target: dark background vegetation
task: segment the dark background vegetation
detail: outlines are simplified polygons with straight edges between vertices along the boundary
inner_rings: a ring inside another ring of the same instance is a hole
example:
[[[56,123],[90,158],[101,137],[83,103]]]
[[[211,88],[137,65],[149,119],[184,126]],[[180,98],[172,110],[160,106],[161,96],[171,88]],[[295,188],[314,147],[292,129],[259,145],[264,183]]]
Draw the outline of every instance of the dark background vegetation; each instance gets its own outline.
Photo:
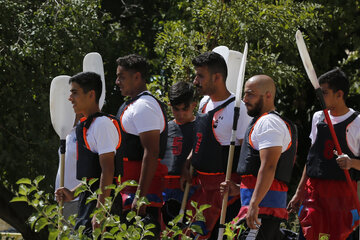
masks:
[[[58,164],[57,149],[60,142],[51,124],[49,109],[49,91],[51,80],[58,75],[72,75],[82,70],[82,60],[86,53],[96,51],[103,56],[107,93],[103,111],[115,114],[123,100],[114,84],[117,57],[133,53],[138,53],[148,58],[151,65],[151,91],[166,102],[168,87],[176,81],[184,80],[191,81],[193,77],[191,58],[218,45],[225,45],[234,50],[242,51],[245,42],[249,43],[249,49],[246,78],[261,73],[273,76],[278,88],[277,109],[297,124],[299,131],[298,155],[290,188],[291,197],[299,180],[310,143],[308,137],[310,130],[312,113],[320,109],[298,54],[294,37],[297,29],[302,30],[315,68],[319,75],[339,65],[348,75],[351,82],[351,91],[348,104],[355,109],[360,110],[360,69],[360,6],[357,0],[320,0],[297,1],[265,0],[261,1],[249,0],[228,1],[210,0],[155,0],[151,1],[139,0],[85,0],[81,1],[61,0],[0,0],[0,183],[0,217],[21,232],[26,239],[46,239],[46,234],[35,234],[25,223],[33,210],[21,203],[9,203],[17,189],[15,183],[21,177],[34,178],[39,175],[46,175],[44,188],[49,192],[54,192],[54,181]]]

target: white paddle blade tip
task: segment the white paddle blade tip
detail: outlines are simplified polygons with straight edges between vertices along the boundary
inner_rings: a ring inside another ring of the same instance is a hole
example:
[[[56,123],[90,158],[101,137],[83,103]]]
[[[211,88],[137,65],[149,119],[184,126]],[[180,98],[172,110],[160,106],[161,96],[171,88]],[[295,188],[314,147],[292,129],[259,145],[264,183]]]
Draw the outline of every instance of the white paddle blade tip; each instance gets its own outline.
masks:
[[[224,59],[226,63],[228,63],[229,53],[230,51],[228,47],[224,46],[219,46],[215,47],[212,51],[217,53],[221,55]]]
[[[296,41],[300,55],[301,58],[306,71],[309,78],[314,88],[316,89],[320,87],[318,81],[317,77],[308,52],[303,38],[302,34],[300,30],[299,29],[296,33],[295,38],[296,36]]]
[[[101,76],[102,84],[102,92],[99,101],[99,106],[101,110],[103,106],[104,105],[106,92],[106,87],[104,75],[104,69],[103,62],[102,58],[100,54],[96,52],[92,52],[87,54],[86,55],[83,60],[83,70],[84,72],[88,71],[90,72],[94,72],[100,75]]]
[[[75,119],[75,114],[71,102],[68,100],[70,95],[70,90],[71,88],[69,82],[70,76],[62,75],[54,78],[51,83],[50,90],[50,113],[51,121],[55,131],[61,139],[66,139],[66,137],[70,132],[73,127]]]

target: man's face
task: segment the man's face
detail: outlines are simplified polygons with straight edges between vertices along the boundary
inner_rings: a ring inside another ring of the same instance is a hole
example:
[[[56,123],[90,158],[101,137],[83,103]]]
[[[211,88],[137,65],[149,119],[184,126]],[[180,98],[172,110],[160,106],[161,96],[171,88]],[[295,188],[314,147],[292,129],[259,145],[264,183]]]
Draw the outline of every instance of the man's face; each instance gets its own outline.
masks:
[[[263,95],[261,95],[254,85],[255,84],[247,84],[246,82],[244,92],[244,96],[243,100],[247,109],[247,112],[249,116],[254,117],[258,116],[261,114],[264,103]]]
[[[337,96],[337,92],[334,92],[334,90],[330,89],[328,85],[328,83],[323,83],[325,84],[321,84],[320,87],[323,94],[324,99],[326,106],[327,109],[331,110],[335,108],[336,104],[339,100],[339,97]]]
[[[120,89],[122,95],[125,96],[132,96],[134,91],[134,72],[130,70],[127,70],[123,67],[118,65],[116,73],[117,77],[115,82],[116,84]]]
[[[85,93],[78,83],[72,82],[71,84],[71,88],[70,92],[71,92],[69,99],[73,105],[74,112],[77,114],[83,114],[87,111],[86,110],[91,103],[91,97],[90,95],[91,91]]]
[[[173,106],[171,106],[171,109],[175,119],[178,124],[184,124],[189,122],[193,120],[194,118],[193,112],[196,105],[196,104],[194,101],[187,106],[183,103]]]
[[[207,66],[203,66],[199,67],[196,67],[195,69],[195,73],[196,75],[194,81],[193,79],[193,83],[196,87],[200,95],[210,95],[214,93],[216,89],[215,88],[213,80],[214,80],[214,74],[211,74],[209,71]]]

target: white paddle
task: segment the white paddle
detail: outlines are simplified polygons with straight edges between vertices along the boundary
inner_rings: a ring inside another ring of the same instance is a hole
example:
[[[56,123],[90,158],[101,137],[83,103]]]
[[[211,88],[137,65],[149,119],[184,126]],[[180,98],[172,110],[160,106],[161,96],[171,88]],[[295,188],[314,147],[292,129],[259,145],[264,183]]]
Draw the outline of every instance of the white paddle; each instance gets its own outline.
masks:
[[[65,155],[66,137],[70,132],[73,127],[75,119],[75,114],[71,103],[68,99],[70,95],[70,91],[69,76],[62,75],[54,78],[51,83],[50,90],[50,115],[52,124],[54,129],[60,138],[60,151],[61,155],[60,162],[60,187],[64,187],[64,177],[65,159]],[[62,210],[63,202],[61,201],[59,202],[60,210],[60,215],[62,215]],[[60,227],[60,217],[59,219],[59,229]]]
[[[240,66],[243,54],[240,52],[232,50],[229,50],[228,47],[224,46],[218,46],[211,50],[222,55],[225,60],[226,64],[227,64],[228,74],[226,81],[226,86],[229,91],[234,94],[236,93],[236,87],[238,78],[239,70],[239,66]]]
[[[244,80],[245,71],[247,54],[248,50],[248,45],[249,44],[245,43],[244,52],[242,58],[236,86],[236,94],[234,110],[233,124],[233,128],[231,134],[230,144],[228,157],[228,161],[225,181],[229,180],[231,179],[233,159],[235,147],[237,124],[240,113],[240,107],[241,103],[242,91]],[[228,191],[223,197],[221,213],[220,220],[220,225],[219,229],[218,240],[223,240],[224,228],[228,199]]]
[[[91,52],[86,55],[83,60],[83,71],[86,72],[94,72],[100,75],[101,76],[102,84],[102,92],[99,101],[99,106],[100,110],[101,110],[104,104],[105,99],[106,89],[104,74],[103,60],[100,54],[96,52]]]

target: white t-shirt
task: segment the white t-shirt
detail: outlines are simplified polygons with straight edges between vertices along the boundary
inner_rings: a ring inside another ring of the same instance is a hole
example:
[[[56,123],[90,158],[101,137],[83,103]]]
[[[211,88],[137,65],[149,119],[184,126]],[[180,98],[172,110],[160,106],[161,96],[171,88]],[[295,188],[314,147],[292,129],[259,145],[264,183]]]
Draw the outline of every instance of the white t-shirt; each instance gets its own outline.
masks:
[[[87,132],[87,140],[91,151],[100,155],[107,153],[112,152],[116,153],[116,148],[119,142],[119,135],[117,130],[114,124],[109,118],[105,116],[95,118]]]
[[[224,108],[215,113],[214,117],[213,117],[215,136],[218,142],[222,145],[230,145],[230,141],[233,123],[234,108],[235,102],[234,100]],[[238,120],[236,135],[236,140],[235,145],[240,145],[239,140],[243,139],[247,128],[252,118],[248,116],[245,104],[241,100],[240,111],[240,116]],[[205,108],[204,114],[212,110],[225,102],[234,96],[232,93],[226,100],[214,102],[208,97],[210,96],[205,96],[201,99],[200,104],[200,108],[202,108],[209,98],[209,100]]]
[[[360,156],[360,114],[352,123],[348,125],[346,132],[346,137],[349,148],[355,156]],[[315,142],[317,134],[317,128],[316,126],[319,121],[323,111],[319,111],[314,113],[312,121],[312,127],[310,135],[311,143],[312,145]],[[354,110],[350,108],[350,111],[345,114],[341,116],[332,116],[329,111],[328,111],[331,121],[334,125],[343,121],[350,117],[355,111]]]
[[[138,99],[130,104],[125,111],[121,117],[120,115],[120,120],[123,127],[126,132],[137,136],[141,133],[153,130],[160,130],[160,134],[165,128],[165,120],[160,105],[152,96],[144,95]]]
[[[274,114],[266,114],[258,119],[254,126],[253,131],[250,137],[252,141],[254,149],[259,150],[271,147],[282,146],[282,152],[286,151],[291,141],[290,133],[285,122],[278,116]]]
[[[74,127],[66,137],[66,147],[65,158],[64,179],[64,187],[69,188],[67,189],[72,189],[81,183],[80,182],[80,181],[76,179],[76,168],[77,162],[76,164],[77,159],[76,146],[76,132]],[[59,166],[56,178],[55,187],[57,190],[60,186],[60,150],[59,152]],[[78,200],[78,198],[77,198],[73,200]]]

